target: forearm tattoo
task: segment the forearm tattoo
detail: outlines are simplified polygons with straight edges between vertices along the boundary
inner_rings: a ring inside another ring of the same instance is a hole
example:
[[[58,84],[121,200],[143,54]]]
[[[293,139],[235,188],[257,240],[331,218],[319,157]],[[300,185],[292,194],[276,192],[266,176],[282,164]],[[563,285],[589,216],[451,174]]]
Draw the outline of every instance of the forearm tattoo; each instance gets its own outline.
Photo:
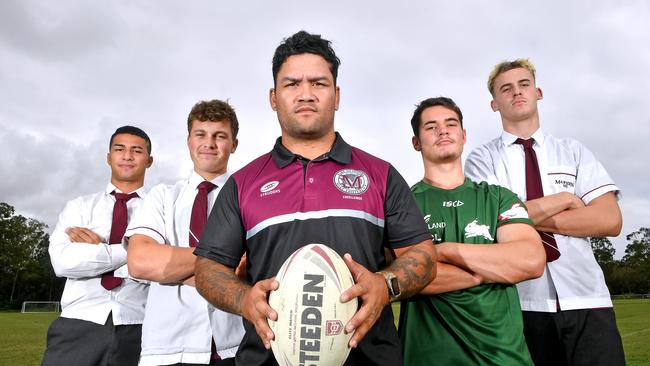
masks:
[[[209,259],[199,258],[196,264],[196,287],[199,293],[209,302],[216,307],[224,311],[236,314],[241,315],[241,306],[243,298],[248,286],[237,277],[232,269]]]
[[[387,269],[398,277],[400,285],[401,293],[400,298],[407,298],[418,293],[423,288],[435,277],[435,248],[421,247],[417,245],[406,252],[395,260]]]

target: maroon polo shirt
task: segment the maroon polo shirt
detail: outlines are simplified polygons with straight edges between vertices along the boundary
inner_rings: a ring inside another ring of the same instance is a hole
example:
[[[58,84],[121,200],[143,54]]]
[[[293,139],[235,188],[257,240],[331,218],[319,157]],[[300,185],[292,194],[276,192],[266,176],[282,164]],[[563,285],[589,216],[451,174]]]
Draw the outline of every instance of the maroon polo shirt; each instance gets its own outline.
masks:
[[[282,144],[280,137],[271,152],[258,158],[231,176],[220,191],[195,254],[211,259],[230,267],[236,267],[243,253],[247,254],[248,279],[252,283],[275,276],[285,259],[298,248],[311,243],[325,244],[341,254],[350,253],[355,260],[373,272],[385,266],[384,247],[395,248],[410,246],[432,238],[405,181],[390,164],[347,144],[337,132],[335,142],[329,152],[311,161],[289,152]],[[375,325],[357,348],[352,351],[345,365],[401,365],[401,348],[393,322],[392,312],[388,306]],[[265,350],[253,326],[244,320],[246,333],[237,355],[238,365],[277,365],[270,351]]]

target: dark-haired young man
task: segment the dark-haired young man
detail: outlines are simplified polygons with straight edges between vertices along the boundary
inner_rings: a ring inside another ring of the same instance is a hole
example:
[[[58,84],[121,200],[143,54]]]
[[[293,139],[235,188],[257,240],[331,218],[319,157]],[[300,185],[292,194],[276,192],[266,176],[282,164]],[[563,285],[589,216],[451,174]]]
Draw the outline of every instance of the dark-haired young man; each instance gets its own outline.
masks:
[[[243,333],[241,318],[212,308],[197,292],[194,286],[194,268],[195,258],[193,252],[210,210],[218,193],[228,177],[227,164],[231,153],[235,152],[238,144],[237,135],[239,124],[234,110],[228,103],[218,100],[198,102],[192,109],[187,120],[188,137],[187,144],[194,168],[189,178],[172,185],[162,184],[152,188],[144,202],[142,210],[131,221],[125,236],[128,240],[128,269],[133,277],[151,281],[142,333],[141,365],[200,364],[227,365],[235,354]]]
[[[625,363],[621,339],[617,329],[611,299],[602,271],[594,257],[588,236],[617,236],[621,231],[622,219],[617,200],[619,190],[603,166],[585,146],[572,138],[559,138],[544,132],[540,127],[538,102],[543,96],[542,90],[536,86],[535,68],[528,59],[501,62],[495,66],[488,79],[488,89],[492,96],[491,109],[499,112],[504,130],[501,136],[475,149],[466,160],[467,176],[478,181],[483,180],[509,188],[525,201],[531,217],[544,242],[548,261],[544,274],[538,279],[523,282],[517,285],[523,314],[526,341],[535,365],[621,365]]]
[[[334,129],[334,116],[339,104],[339,87],[335,84],[339,62],[327,39],[302,31],[286,39],[276,50],[273,60],[274,87],[270,91],[270,105],[277,114],[282,133],[271,152],[262,156],[234,174],[225,185],[211,213],[207,228],[195,253],[200,256],[196,266],[197,287],[202,295],[217,307],[244,316],[246,333],[236,357],[236,364],[250,366],[276,364],[269,348],[274,336],[268,324],[268,319],[277,320],[277,313],[268,305],[267,294],[279,286],[272,278],[292,252],[308,243],[322,243],[342,254],[357,283],[341,295],[343,303],[357,296],[361,301],[360,309],[345,327],[347,333],[353,332],[349,345],[352,349],[346,365],[401,365],[401,349],[388,304],[390,300],[405,298],[417,292],[435,276],[435,251],[425,224],[404,180],[390,164],[347,144]],[[248,284],[238,278],[233,271],[243,253],[247,255]],[[384,248],[392,249],[400,256],[387,268]]]
[[[140,348],[141,329],[148,285],[126,278],[120,278],[115,271],[124,266],[127,260],[127,252],[122,239],[128,220],[141,206],[145,193],[143,188],[146,169],[152,165],[151,141],[145,132],[134,126],[124,126],[117,129],[110,138],[107,162],[111,169],[111,181],[104,190],[90,195],[79,197],[67,203],[50,238],[49,253],[56,276],[67,278],[61,301],[62,315],[54,321],[48,330],[47,345],[42,364],[87,366],[106,365],[137,365]]]
[[[524,206],[516,195],[503,187],[471,181],[463,174],[461,156],[466,140],[462,112],[450,98],[439,97],[424,100],[417,107],[411,120],[414,135],[412,142],[415,150],[421,152],[424,168],[424,178],[411,188],[435,242],[439,260],[437,277],[415,297],[402,302],[399,327],[404,349],[404,364],[409,365],[533,365],[523,336],[523,327],[515,283],[540,276],[544,268],[544,253],[539,236],[534,229]]]

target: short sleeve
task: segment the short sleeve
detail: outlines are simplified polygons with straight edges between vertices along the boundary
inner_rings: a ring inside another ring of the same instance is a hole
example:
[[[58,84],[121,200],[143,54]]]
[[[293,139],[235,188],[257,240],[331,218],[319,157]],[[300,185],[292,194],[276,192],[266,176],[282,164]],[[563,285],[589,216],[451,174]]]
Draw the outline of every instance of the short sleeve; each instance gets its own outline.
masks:
[[[491,154],[488,147],[484,145],[473,150],[467,158],[465,164],[465,175],[473,181],[479,183],[484,181],[490,184],[497,184],[499,183],[494,167]]]
[[[497,223],[497,228],[510,223],[525,223],[533,226],[533,222],[530,219],[526,208],[523,202],[511,191],[503,187],[497,186],[492,186],[498,190],[500,199],[499,200],[499,213]]]
[[[612,179],[609,175],[604,167],[596,158],[591,151],[579,142],[574,140],[573,143],[573,151],[578,164],[577,174],[576,179],[575,194],[583,200],[588,205],[592,200],[608,192],[614,192],[619,196],[619,190]]]
[[[167,186],[161,184],[153,188],[143,199],[142,206],[138,209],[130,220],[124,236],[127,239],[131,236],[138,234],[146,235],[163,244],[169,244],[165,237],[165,220],[164,205],[165,193],[167,190]]]
[[[236,267],[240,261],[241,257],[245,250],[245,234],[239,205],[237,185],[232,175],[226,182],[220,191],[210,214],[203,234],[197,247],[194,252],[195,255],[210,259],[230,267]]]
[[[386,197],[384,205],[385,215],[385,227],[388,246],[392,248],[399,248],[417,244],[425,240],[431,240],[431,235],[427,227],[422,214],[417,205],[408,185],[403,178],[394,167],[390,166],[387,177],[386,192]]]

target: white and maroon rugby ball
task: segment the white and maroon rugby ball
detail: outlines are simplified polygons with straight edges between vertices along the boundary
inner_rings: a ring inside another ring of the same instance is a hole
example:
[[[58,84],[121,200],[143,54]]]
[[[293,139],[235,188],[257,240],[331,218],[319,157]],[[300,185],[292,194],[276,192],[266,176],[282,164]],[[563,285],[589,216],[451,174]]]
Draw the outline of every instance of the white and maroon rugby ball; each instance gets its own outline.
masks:
[[[276,277],[280,287],[269,295],[269,305],[278,312],[278,321],[269,320],[269,324],[275,335],[275,339],[271,343],[273,353],[280,366],[316,365],[323,366],[339,366],[344,363],[350,351],[348,344],[351,334],[345,334],[344,327],[358,309],[357,298],[345,303],[340,303],[340,295],[354,284],[352,275],[341,257],[333,250],[323,244],[309,244],[297,250],[284,262]]]

